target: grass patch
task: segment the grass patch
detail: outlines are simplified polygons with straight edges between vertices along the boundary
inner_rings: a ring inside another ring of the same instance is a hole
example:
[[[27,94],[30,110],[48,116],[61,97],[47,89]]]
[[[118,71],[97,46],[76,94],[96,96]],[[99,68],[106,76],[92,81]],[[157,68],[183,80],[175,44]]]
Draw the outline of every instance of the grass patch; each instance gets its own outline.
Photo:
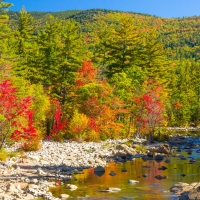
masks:
[[[133,141],[131,140],[129,140],[125,142],[122,144],[128,145],[126,146],[131,147],[133,143]]]
[[[0,160],[3,161],[4,161],[8,158],[10,158],[18,156],[18,154],[14,152],[10,152],[6,151],[3,147],[0,151]]]
[[[146,150],[145,146],[141,145],[137,145],[135,148],[137,153],[144,152],[146,152]]]

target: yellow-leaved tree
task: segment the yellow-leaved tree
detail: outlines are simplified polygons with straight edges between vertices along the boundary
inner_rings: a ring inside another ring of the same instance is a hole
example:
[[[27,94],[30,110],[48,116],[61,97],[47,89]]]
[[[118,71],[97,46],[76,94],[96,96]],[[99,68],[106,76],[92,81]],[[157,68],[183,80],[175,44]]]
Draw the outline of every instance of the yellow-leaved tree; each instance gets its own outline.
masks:
[[[69,132],[73,137],[79,139],[77,140],[81,141],[86,137],[89,123],[89,119],[85,114],[81,113],[79,113],[77,109],[74,112],[73,116],[69,124]]]

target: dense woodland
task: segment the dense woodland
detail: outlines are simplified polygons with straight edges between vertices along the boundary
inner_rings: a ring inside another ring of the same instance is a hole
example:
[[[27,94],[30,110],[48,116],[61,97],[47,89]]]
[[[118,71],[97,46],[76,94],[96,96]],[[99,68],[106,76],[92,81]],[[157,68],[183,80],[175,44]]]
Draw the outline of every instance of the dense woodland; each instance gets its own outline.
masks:
[[[153,141],[155,135],[162,133],[165,127],[174,126],[199,126],[200,117],[200,17],[178,18],[167,19],[154,16],[116,11],[98,9],[83,11],[71,11],[51,13],[34,12],[28,13],[24,8],[19,12],[6,11],[12,4],[1,1],[0,8],[0,116],[0,137],[2,145],[8,139],[26,141],[24,148],[35,147],[41,138],[45,138],[60,141],[64,139],[71,139],[91,141],[104,140],[108,138],[118,138],[129,137],[135,134],[148,135],[150,141]]]

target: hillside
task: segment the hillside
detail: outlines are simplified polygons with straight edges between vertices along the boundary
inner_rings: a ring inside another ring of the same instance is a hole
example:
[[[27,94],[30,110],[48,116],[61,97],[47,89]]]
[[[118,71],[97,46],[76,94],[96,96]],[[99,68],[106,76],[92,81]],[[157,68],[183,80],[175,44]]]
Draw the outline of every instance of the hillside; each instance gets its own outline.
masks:
[[[200,50],[200,16],[189,17],[185,18],[162,18],[145,14],[130,12],[129,13],[135,20],[136,25],[147,31],[153,28],[157,30],[164,44],[166,49],[168,49],[169,55],[172,59],[178,59],[183,57],[188,58],[193,58],[198,61],[200,58],[199,54]],[[111,13],[121,12],[122,11],[117,11],[101,9],[93,9],[84,11],[78,10],[73,10],[57,12],[30,12],[35,19],[37,24],[37,27],[41,28],[46,20],[46,16],[50,14],[60,19],[74,19],[82,25],[82,30],[85,32],[91,31],[91,23],[95,22],[98,17],[106,14]],[[15,29],[19,16],[19,12],[8,11],[8,13],[10,18],[10,22],[13,28]]]

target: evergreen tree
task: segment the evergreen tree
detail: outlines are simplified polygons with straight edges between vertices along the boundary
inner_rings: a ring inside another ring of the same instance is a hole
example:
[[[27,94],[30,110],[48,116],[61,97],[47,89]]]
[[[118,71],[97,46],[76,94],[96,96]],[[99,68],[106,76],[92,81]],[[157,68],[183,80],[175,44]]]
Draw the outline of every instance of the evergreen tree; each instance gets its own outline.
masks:
[[[7,10],[5,10],[13,5],[9,3],[6,3],[2,0],[0,0],[0,58],[4,57],[3,56],[3,54],[6,50],[7,41],[10,36],[10,29],[8,25],[9,18],[7,14]]]
[[[15,45],[16,49],[16,53],[21,56],[25,56],[26,52],[26,48],[30,48],[32,43],[34,28],[34,19],[32,15],[26,11],[24,6],[23,6],[20,12],[19,20],[18,21],[18,26],[17,30],[15,34],[16,40],[17,40]]]
[[[29,79],[30,75],[30,68],[32,64],[30,59],[36,55],[31,54],[34,50],[35,41],[35,36],[33,36],[34,30],[35,29],[34,24],[34,18],[26,11],[24,7],[23,6],[19,14],[18,26],[16,31],[14,33],[14,40],[12,43],[13,48],[17,59],[16,59],[14,67],[16,75],[22,76],[27,79]]]
[[[39,80],[46,89],[50,89],[50,86],[56,85],[55,84],[57,80],[57,76],[59,73],[59,53],[61,37],[60,39],[60,33],[62,29],[61,25],[61,21],[51,16],[50,16],[44,28],[38,33],[37,42],[39,48],[38,49],[37,61],[36,70],[38,74],[37,73],[36,78],[34,81],[34,76],[32,81],[34,82]]]
[[[74,84],[75,80],[75,74],[80,66],[83,60],[83,38],[80,32],[80,25],[76,22],[73,20],[62,21],[62,30],[60,36],[61,40],[61,44],[59,50],[59,58],[58,56],[59,62],[59,68],[58,81],[61,87],[57,88],[60,91],[56,93],[60,94],[62,104],[64,104],[66,100],[67,89],[69,93],[70,88],[72,88],[72,84]]]
[[[158,79],[160,83],[168,83],[169,81],[170,66],[169,61],[167,61],[166,53],[164,49],[164,46],[161,41],[158,37],[156,32],[154,31],[149,32],[151,33],[146,34],[146,35],[144,38],[144,48],[143,59],[141,59],[140,64],[141,67],[147,71],[147,75],[149,79],[154,79],[152,80],[158,81]]]
[[[112,26],[115,28],[111,30],[111,35],[110,33],[109,41],[107,41],[101,44],[107,49],[106,61],[108,61],[106,64],[106,73],[108,77],[111,77],[114,73],[118,73],[126,69],[131,67],[135,64],[137,64],[142,52],[142,44],[141,35],[139,32],[138,28],[134,25],[135,23],[134,19],[129,15],[116,15],[116,19],[114,18],[115,21],[113,21],[114,25]],[[109,17],[110,15],[106,16]]]

